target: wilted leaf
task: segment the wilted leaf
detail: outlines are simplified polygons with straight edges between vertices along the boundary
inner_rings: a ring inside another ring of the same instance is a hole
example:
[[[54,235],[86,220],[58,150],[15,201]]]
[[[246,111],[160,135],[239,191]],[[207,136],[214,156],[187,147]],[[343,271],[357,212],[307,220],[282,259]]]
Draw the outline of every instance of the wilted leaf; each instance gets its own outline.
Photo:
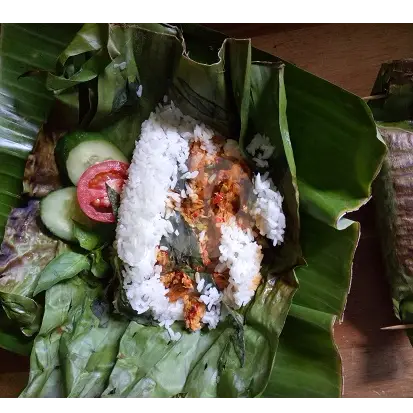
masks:
[[[93,288],[76,276],[70,280],[57,284],[46,292],[46,304],[44,317],[40,331],[35,341],[31,357],[31,371],[28,385],[22,393],[20,397],[96,397],[100,395],[104,388],[115,361],[119,341],[128,323],[109,316],[106,310],[108,304],[103,300],[101,287]]]
[[[106,189],[107,193],[112,209],[112,210],[116,220],[117,219],[119,206],[120,206],[120,194],[106,183]]]
[[[397,122],[411,120],[413,119],[413,59],[405,59],[384,63],[381,67],[371,93],[374,98],[369,101],[369,105],[376,120],[382,122]]]
[[[233,310],[228,306],[226,306],[226,310],[227,310],[232,321],[234,329],[234,333],[232,334],[231,339],[236,354],[239,360],[241,368],[245,363],[245,345],[244,324],[244,320],[243,316],[239,313]],[[226,359],[225,362],[226,365]]]
[[[41,309],[35,301],[31,300],[41,272],[48,263],[65,248],[64,244],[44,232],[39,217],[39,201],[30,201],[27,207],[14,209],[10,214],[0,252],[0,302],[6,312],[21,329],[25,334],[30,335],[38,329],[41,313]],[[30,322],[34,323],[30,329]]]
[[[28,356],[31,352],[33,339],[30,337],[24,336],[20,329],[16,325],[14,321],[10,320],[2,308],[0,308],[0,347],[9,351]]]
[[[92,261],[91,269],[90,269],[93,275],[98,278],[103,278],[107,276],[111,273],[111,267],[109,263],[107,262],[103,256],[102,249],[96,249],[90,253],[90,257]]]
[[[403,324],[410,324],[413,320],[413,269],[411,255],[412,248],[411,235],[412,208],[411,203],[412,186],[411,181],[411,161],[413,150],[412,140],[413,136],[413,61],[409,59],[390,62],[383,64],[381,68],[372,91],[372,95],[380,95],[380,99],[370,101],[369,104],[378,123],[380,133],[388,147],[388,151],[380,174],[374,186],[374,194],[377,213],[377,223],[381,240],[383,257],[386,271],[391,287],[394,311]],[[407,328],[406,333],[413,344],[413,333]]]
[[[42,308],[37,302],[30,298],[16,294],[0,292],[0,300],[4,311],[9,319],[17,325],[18,325],[24,335],[29,337],[36,333],[39,329],[42,315]]]
[[[87,256],[70,251],[63,253],[52,260],[43,270],[40,274],[39,279],[33,295],[36,295],[43,291],[47,290],[56,284],[63,281],[74,277],[82,271],[90,269],[91,264]]]
[[[60,136],[58,134],[51,132],[47,133],[43,126],[39,131],[33,151],[28,157],[24,173],[23,186],[23,192],[27,194],[31,197],[35,197],[40,198],[61,187],[61,182],[58,169],[55,160],[54,151],[56,143]]]
[[[187,393],[188,397],[217,397],[255,396],[264,390],[271,370],[280,335],[296,286],[293,274],[286,274],[282,278],[270,281],[260,287],[253,302],[246,312],[244,329],[245,339],[245,365],[241,369],[239,359],[230,340],[235,330],[231,321],[221,323],[216,330],[190,333],[174,325],[174,330],[182,332],[182,337],[177,341],[171,343],[168,332],[162,327],[150,327],[131,322],[120,343],[118,359],[103,396],[108,397],[171,397],[182,392]],[[221,356],[224,351],[229,351],[223,368],[223,360]]]

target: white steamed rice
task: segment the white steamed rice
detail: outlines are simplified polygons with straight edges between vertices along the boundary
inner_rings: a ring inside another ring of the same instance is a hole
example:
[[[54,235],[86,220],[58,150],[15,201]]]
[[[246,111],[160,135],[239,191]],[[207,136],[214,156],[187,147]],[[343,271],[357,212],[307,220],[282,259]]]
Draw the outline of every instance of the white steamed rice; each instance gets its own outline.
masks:
[[[276,149],[272,146],[268,137],[260,134],[256,134],[249,145],[248,145],[246,149],[253,157],[253,159],[258,167],[265,168],[269,166],[268,160]]]
[[[286,220],[282,208],[283,199],[281,195],[276,189],[271,179],[267,177],[267,172],[263,177],[258,173],[254,178],[254,187],[253,191],[257,198],[251,212],[255,219],[256,225],[259,230],[261,235],[265,236],[273,241],[274,246],[281,244],[284,240],[284,235],[286,224]]]
[[[261,252],[261,247],[255,242],[251,229],[243,230],[236,224],[235,218],[232,218],[228,223],[221,226],[221,231],[222,235],[219,248],[220,252],[220,262],[225,264],[229,270],[229,285],[224,291],[224,296],[227,302],[235,308],[239,308],[249,302],[255,293],[255,288],[253,288],[253,282],[255,277],[259,276],[260,270],[260,266],[263,256]]]

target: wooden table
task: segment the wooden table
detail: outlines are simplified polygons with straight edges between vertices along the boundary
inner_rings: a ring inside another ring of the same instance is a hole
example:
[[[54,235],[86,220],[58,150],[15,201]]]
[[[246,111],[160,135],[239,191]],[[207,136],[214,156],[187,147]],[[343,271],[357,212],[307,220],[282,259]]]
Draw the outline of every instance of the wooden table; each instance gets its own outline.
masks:
[[[381,327],[397,322],[393,314],[387,282],[384,276],[373,215],[373,206],[371,203],[354,215],[362,224],[362,234],[354,265],[352,285],[343,322],[335,327],[335,336],[343,361],[345,397],[413,397],[413,350],[403,332],[380,331]],[[235,37],[251,37],[254,46],[287,60],[360,96],[368,96],[382,61],[413,57],[413,25],[393,24],[289,24],[210,24],[210,26]],[[28,359],[0,351],[0,396],[15,396],[24,386],[27,379]]]

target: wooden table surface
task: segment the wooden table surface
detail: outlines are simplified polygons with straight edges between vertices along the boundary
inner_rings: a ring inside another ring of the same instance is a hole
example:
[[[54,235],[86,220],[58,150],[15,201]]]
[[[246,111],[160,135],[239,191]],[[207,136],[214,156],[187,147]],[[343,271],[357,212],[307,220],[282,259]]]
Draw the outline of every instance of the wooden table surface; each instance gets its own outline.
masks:
[[[362,224],[362,235],[355,259],[352,284],[343,323],[335,326],[335,336],[343,362],[345,397],[413,397],[413,349],[402,331],[380,331],[381,327],[397,322],[393,315],[387,282],[384,276],[374,219],[374,206],[370,203],[354,215]],[[413,25],[399,24],[251,24],[210,24],[210,26],[235,37],[251,37],[254,46],[291,62],[360,96],[368,96],[382,61],[413,57]],[[29,360],[0,350],[0,397],[15,397],[26,383]]]

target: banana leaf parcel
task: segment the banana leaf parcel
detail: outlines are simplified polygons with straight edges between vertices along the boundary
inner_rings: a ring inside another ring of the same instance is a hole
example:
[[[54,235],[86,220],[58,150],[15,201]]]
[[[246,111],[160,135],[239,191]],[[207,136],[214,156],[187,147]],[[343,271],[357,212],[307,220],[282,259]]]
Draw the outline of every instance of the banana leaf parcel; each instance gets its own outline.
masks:
[[[20,396],[24,397],[339,397],[342,387],[341,362],[331,334],[334,321],[343,314],[351,276],[351,265],[359,235],[359,224],[345,218],[345,213],[358,209],[371,196],[371,184],[379,170],[385,151],[369,109],[361,99],[278,58],[252,48],[249,40],[231,39],[198,25],[135,24],[131,25],[86,24],[80,25],[3,25],[2,30],[1,63],[0,175],[0,226],[5,235],[1,251],[0,299],[1,305],[0,346],[23,353],[33,337],[29,383]],[[142,123],[167,93],[185,114],[195,117],[229,138],[236,139],[243,151],[256,133],[267,135],[276,149],[271,162],[271,175],[283,196],[288,225],[284,244],[268,255],[263,282],[246,310],[232,314],[215,331],[182,332],[181,340],[170,342],[161,327],[151,325],[129,310],[117,285],[119,279],[115,258],[112,273],[102,278],[97,264],[103,259],[83,231],[79,248],[62,244],[39,223],[35,200],[66,184],[54,160],[53,150],[61,135],[76,129],[100,132],[130,157]],[[33,237],[20,237],[21,226],[30,226],[44,244],[40,252]],[[32,254],[42,254],[36,265],[28,266],[25,259]]]
[[[413,60],[401,60],[383,64],[376,80],[372,93],[373,100],[369,102],[380,131],[388,147],[388,153],[384,161],[382,170],[374,186],[374,194],[381,237],[383,257],[387,276],[391,286],[392,296],[395,315],[400,319],[402,325],[389,327],[396,328],[407,328],[406,332],[411,342],[413,338],[412,331],[408,328],[413,321],[413,286],[411,252],[412,245],[410,228],[412,220],[411,199],[412,190],[411,165],[413,129]]]

